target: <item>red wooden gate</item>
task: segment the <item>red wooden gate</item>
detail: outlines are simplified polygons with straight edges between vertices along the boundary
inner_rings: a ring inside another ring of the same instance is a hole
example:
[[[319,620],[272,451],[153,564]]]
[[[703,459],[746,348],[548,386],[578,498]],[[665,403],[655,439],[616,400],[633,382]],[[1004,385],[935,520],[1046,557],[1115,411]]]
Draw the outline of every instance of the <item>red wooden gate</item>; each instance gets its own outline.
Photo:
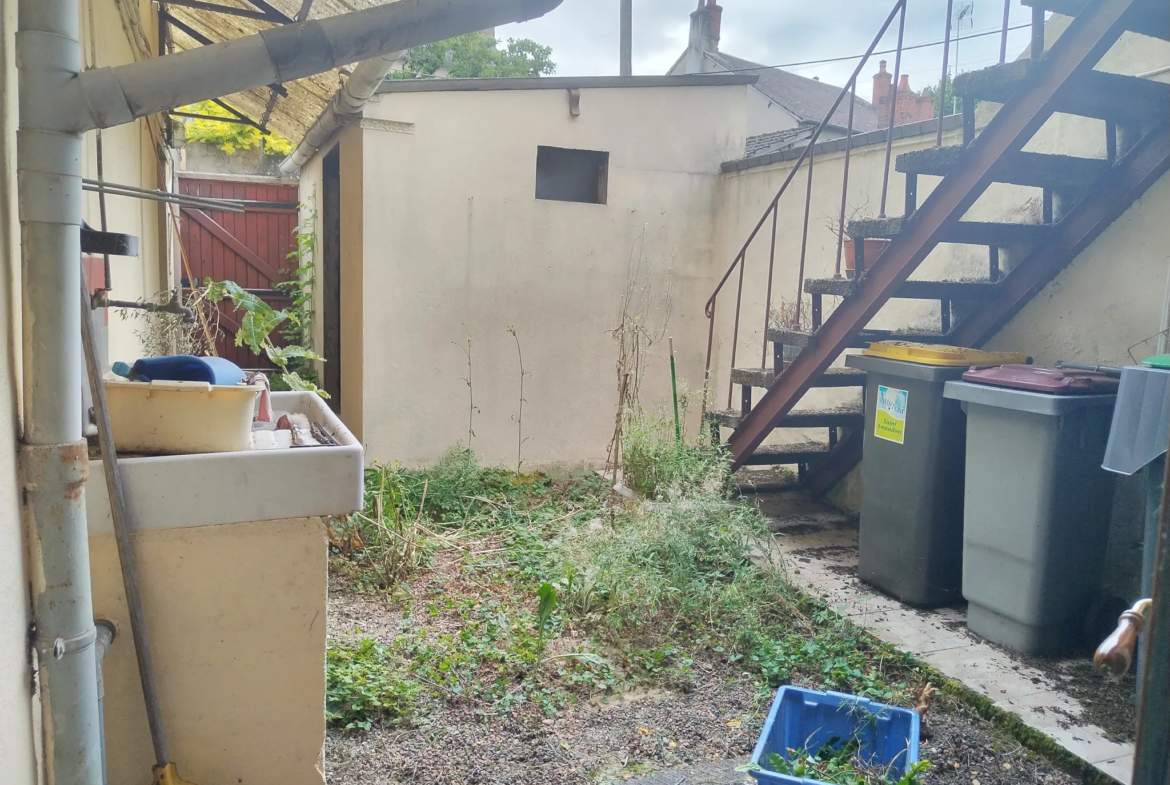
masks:
[[[289,280],[297,262],[287,257],[296,247],[298,186],[288,181],[256,177],[240,177],[180,173],[180,194],[235,200],[244,202],[245,214],[182,207],[181,212],[181,240],[190,264],[190,274],[200,283],[209,278],[216,282],[230,280],[260,296],[275,308],[286,308],[292,301],[273,284]],[[269,369],[273,367],[266,357],[254,355],[249,348],[235,346],[235,335],[242,313],[236,313],[229,301],[220,306],[221,334],[216,343],[218,354],[244,368]],[[191,287],[186,269],[181,271],[184,289]]]

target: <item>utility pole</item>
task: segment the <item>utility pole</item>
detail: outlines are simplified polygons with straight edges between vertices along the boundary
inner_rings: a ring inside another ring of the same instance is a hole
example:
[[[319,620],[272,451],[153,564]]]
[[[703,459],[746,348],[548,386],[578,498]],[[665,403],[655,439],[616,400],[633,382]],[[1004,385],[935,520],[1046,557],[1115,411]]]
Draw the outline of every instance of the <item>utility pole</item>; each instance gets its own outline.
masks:
[[[632,6],[633,0],[620,0],[620,76],[632,76]]]

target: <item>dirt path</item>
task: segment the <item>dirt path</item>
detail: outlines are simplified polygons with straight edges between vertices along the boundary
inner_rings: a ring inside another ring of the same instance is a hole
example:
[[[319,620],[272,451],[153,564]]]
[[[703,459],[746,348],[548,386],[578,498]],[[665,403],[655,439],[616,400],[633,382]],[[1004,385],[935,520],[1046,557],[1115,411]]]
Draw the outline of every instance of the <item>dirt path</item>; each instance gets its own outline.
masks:
[[[529,705],[502,717],[464,699],[442,702],[413,729],[376,729],[365,733],[329,732],[325,746],[328,785],[567,785],[635,781],[662,771],[701,771],[712,782],[737,782],[733,767],[749,758],[772,698],[758,690],[754,679],[725,662],[697,662],[690,692],[653,691],[571,709],[549,719]],[[998,785],[1021,783],[1073,784],[1075,779],[1030,756],[1021,746],[959,708],[939,708],[929,722],[930,738],[922,742],[922,756],[935,763],[927,783]],[[355,627],[385,642],[401,631],[401,615],[393,615],[385,601],[369,595],[335,593],[330,600],[329,632],[332,637],[352,633]],[[654,778],[655,785],[670,779]]]

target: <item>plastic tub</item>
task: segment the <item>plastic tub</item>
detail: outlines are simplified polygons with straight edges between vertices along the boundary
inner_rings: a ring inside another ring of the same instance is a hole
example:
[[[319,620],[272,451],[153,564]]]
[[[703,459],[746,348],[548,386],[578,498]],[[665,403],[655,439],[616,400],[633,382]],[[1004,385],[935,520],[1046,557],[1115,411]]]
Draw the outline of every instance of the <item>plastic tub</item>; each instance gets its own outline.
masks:
[[[106,381],[106,390],[116,450],[133,453],[167,454],[216,453],[248,450],[256,400],[261,388],[252,386],[216,386],[203,382],[154,381],[149,383]]]
[[[785,685],[779,690],[751,758],[752,763],[763,768],[753,770],[751,774],[758,782],[794,785],[820,781],[778,773],[770,768],[769,758],[774,753],[792,761],[791,749],[813,754],[827,745],[838,748],[848,740],[856,738],[861,744],[857,757],[868,765],[889,767],[904,772],[918,761],[920,719],[914,711],[880,704],[856,696],[832,692],[819,692]]]
[[[1102,467],[1116,395],[1054,395],[967,382],[947,383],[945,397],[963,403],[967,419],[963,571],[963,595],[969,602],[967,620],[969,629],[994,642],[1028,654],[1061,654],[1079,642],[1086,612],[1102,573],[1112,504],[1113,479]]]

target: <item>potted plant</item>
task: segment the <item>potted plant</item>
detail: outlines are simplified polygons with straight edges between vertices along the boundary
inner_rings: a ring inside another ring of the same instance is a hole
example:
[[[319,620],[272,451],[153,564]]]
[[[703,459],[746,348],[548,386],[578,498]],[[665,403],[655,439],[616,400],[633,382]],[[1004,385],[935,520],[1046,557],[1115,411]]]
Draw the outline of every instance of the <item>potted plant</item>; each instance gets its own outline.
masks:
[[[871,217],[867,214],[868,200],[860,204],[851,206],[847,211],[845,220],[842,224],[836,216],[827,216],[825,222],[826,226],[840,242],[842,249],[842,271],[845,277],[852,279],[856,276],[855,263],[855,240],[847,234],[847,228],[851,222]],[[864,258],[867,269],[874,262],[890,243],[889,239],[871,239],[864,239]]]

